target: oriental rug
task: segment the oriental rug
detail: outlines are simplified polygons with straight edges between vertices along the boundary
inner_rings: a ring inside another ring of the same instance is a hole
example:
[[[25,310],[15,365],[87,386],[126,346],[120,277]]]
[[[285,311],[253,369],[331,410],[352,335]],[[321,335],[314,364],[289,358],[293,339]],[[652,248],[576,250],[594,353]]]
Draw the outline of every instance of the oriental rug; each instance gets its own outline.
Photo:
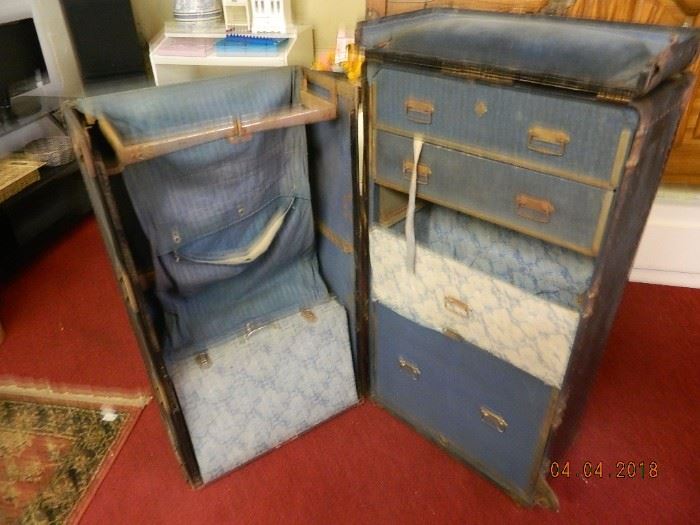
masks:
[[[140,414],[150,398],[144,395],[82,391],[45,386],[0,382],[0,524],[60,524],[77,522],[90,501]]]

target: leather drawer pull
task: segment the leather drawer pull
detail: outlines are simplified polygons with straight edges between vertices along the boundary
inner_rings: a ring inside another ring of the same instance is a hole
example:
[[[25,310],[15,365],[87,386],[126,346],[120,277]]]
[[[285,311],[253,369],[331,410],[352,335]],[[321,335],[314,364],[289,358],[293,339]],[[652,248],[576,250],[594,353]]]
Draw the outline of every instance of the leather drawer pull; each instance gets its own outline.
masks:
[[[432,124],[432,116],[434,111],[434,107],[432,103],[427,101],[409,98],[405,102],[405,110],[407,119],[415,123],[422,124]]]
[[[421,374],[421,370],[418,366],[402,357],[399,357],[398,360],[399,367],[404,371],[411,375],[413,380],[417,380]]]
[[[431,168],[424,164],[420,163],[417,166],[417,184],[427,185],[429,183],[429,179],[432,174]],[[405,160],[403,163],[403,167],[402,169],[404,177],[410,180],[412,174],[413,166],[413,162],[410,160]]]
[[[547,155],[556,156],[564,156],[567,145],[570,141],[570,136],[567,132],[560,130],[550,129],[538,126],[533,126],[528,131],[528,148],[533,151]]]
[[[458,299],[451,296],[445,296],[444,301],[444,305],[445,309],[460,316],[468,318],[470,313],[470,309],[467,303],[463,302]]]
[[[502,434],[507,429],[508,425],[507,421],[502,417],[488,408],[483,406],[480,409],[481,420],[486,424],[490,426]]]
[[[549,223],[553,214],[556,211],[554,205],[548,200],[538,198],[525,194],[521,193],[516,196],[515,201],[517,208],[517,214],[524,218],[538,222],[545,223]]]

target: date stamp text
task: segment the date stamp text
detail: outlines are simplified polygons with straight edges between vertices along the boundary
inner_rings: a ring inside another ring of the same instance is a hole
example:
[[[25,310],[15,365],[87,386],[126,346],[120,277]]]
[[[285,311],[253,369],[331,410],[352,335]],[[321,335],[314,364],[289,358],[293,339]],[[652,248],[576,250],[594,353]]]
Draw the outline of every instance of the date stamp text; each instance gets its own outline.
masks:
[[[550,465],[550,477],[555,478],[605,479],[654,479],[659,477],[659,464],[655,461],[618,461],[613,464],[609,464],[604,462],[585,461],[579,465],[569,461],[553,461]]]

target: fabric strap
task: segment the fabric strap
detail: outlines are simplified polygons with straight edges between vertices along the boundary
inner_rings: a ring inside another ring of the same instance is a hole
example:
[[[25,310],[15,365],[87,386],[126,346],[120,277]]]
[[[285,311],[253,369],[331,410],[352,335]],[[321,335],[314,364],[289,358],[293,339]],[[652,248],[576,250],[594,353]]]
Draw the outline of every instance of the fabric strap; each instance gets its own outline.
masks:
[[[415,259],[416,253],[414,220],[417,189],[417,185],[418,165],[424,141],[422,135],[415,135],[413,141],[413,163],[410,182],[409,197],[405,223],[405,232],[407,249],[406,258],[407,269],[412,273],[415,273]]]

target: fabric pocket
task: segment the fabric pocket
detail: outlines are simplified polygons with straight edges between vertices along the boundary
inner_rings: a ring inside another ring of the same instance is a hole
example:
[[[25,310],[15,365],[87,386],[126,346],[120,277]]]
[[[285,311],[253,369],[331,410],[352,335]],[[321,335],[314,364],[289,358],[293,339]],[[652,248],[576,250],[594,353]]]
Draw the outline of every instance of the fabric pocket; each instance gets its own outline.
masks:
[[[250,273],[255,267],[257,276],[263,266],[272,269],[286,263],[313,245],[313,226],[310,206],[307,200],[292,196],[286,196],[275,199],[247,218],[183,245],[176,250],[157,257],[166,277],[165,289],[168,293],[188,297],[200,292],[206,287],[221,281],[238,277],[246,272]]]
[[[237,224],[235,228],[229,228],[221,232],[217,232],[194,242],[175,252],[175,256],[196,263],[235,266],[244,265],[254,261],[267,251],[281,229],[286,217],[294,202],[294,198],[281,198],[256,214],[247,221]]]

